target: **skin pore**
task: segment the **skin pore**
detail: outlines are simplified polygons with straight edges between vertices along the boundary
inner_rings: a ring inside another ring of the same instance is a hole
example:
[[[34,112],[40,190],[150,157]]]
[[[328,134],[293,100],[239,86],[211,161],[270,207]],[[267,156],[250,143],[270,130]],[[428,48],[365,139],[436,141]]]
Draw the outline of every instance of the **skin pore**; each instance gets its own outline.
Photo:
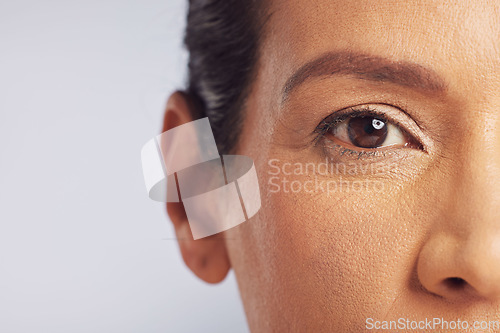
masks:
[[[181,204],[168,204],[167,209],[176,230],[183,259],[196,275],[208,282],[221,282],[231,267],[235,272],[250,328],[254,332],[359,332],[365,330],[366,320],[431,319],[482,321],[500,320],[500,7],[496,0],[423,0],[419,1],[357,0],[334,1],[274,0],[269,2],[269,16],[260,46],[260,55],[244,114],[244,124],[235,153],[249,156],[254,160],[260,183],[262,208],[254,218],[219,235],[193,241]],[[169,99],[164,125],[166,130],[191,120],[189,99],[181,93],[176,93]],[[386,126],[390,144],[376,148],[360,148],[350,140],[372,143],[362,136],[362,129],[370,126]],[[314,182],[330,182],[337,185],[333,192],[315,188]],[[318,166],[326,162],[328,172],[322,172]]]

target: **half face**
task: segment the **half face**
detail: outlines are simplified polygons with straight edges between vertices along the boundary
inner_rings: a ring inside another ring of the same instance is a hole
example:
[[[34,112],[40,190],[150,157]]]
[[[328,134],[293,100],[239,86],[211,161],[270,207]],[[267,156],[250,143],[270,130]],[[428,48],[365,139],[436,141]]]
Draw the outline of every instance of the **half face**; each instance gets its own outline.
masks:
[[[285,0],[271,2],[256,77],[248,103],[237,153],[253,157],[258,170],[263,204],[258,216],[226,233],[229,257],[236,274],[252,332],[297,331],[360,332],[376,321],[405,319],[420,320],[439,318],[450,321],[491,321],[500,320],[500,8],[498,1],[384,1]]]

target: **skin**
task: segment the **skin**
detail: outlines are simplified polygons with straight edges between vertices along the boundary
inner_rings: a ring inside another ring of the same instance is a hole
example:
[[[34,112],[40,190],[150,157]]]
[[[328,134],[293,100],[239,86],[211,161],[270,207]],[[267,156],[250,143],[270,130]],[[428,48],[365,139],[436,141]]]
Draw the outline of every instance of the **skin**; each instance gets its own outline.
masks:
[[[366,330],[366,319],[383,320],[442,318],[446,320],[489,321],[500,320],[500,9],[498,1],[374,1],[289,0],[269,2],[268,12],[272,14],[265,27],[256,74],[246,106],[244,124],[236,152],[253,158],[259,178],[263,208],[249,221],[218,235],[193,242],[182,204],[168,204],[167,209],[175,227],[184,261],[197,276],[211,283],[222,281],[231,267],[236,275],[251,332],[358,332]],[[372,104],[397,121],[424,148],[384,147],[385,154],[360,158],[327,148],[336,139],[331,136],[313,143],[316,128],[325,117],[349,107]],[[283,88],[290,77],[307,62],[330,52],[351,52],[383,58],[395,63],[414,63],[429,69],[442,81],[444,90],[432,93],[413,86],[362,79],[354,75],[322,75],[306,79],[283,98]],[[338,190],[333,193],[318,191],[273,191],[269,181],[273,177],[274,182],[285,180],[302,184],[311,179],[330,181],[374,181],[383,189]],[[285,163],[323,163],[329,158],[329,165],[392,166],[380,173],[324,174],[317,172],[274,175],[276,168],[294,170]],[[166,130],[191,120],[189,99],[178,91],[169,98],[164,126]]]

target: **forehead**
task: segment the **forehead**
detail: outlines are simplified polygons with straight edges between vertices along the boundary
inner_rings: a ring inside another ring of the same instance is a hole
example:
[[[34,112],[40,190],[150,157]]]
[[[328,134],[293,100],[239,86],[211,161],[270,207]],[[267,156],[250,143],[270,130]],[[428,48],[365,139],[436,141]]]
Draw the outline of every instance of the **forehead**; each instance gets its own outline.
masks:
[[[268,58],[262,63],[272,64],[277,86],[303,64],[323,54],[334,51],[352,51],[384,57],[396,61],[409,61],[428,67],[445,77],[452,77],[457,81],[449,83],[460,85],[467,81],[467,85],[483,82],[485,77],[498,82],[499,55],[500,49],[500,3],[495,0],[462,1],[458,0],[420,0],[416,1],[358,0],[333,1],[329,0],[308,1],[303,0],[271,1],[269,11],[270,17],[266,27],[262,56]]]

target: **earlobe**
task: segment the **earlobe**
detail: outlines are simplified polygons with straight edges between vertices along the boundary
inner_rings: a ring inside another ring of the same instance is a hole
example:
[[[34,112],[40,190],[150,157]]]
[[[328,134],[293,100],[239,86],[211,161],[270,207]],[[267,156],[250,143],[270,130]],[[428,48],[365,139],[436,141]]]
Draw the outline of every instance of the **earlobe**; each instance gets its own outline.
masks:
[[[192,235],[190,227],[183,204],[179,203],[169,202],[167,205],[167,212],[173,224],[178,241],[183,260],[193,273],[203,280],[209,283],[217,283],[223,280],[226,276],[230,268],[230,263],[226,248],[225,241],[222,234],[215,235],[195,240]],[[193,110],[194,104],[185,93],[179,92],[175,92],[168,100],[163,123],[163,132],[167,131],[180,125],[193,121],[193,115],[197,114],[197,110]]]
[[[175,230],[182,257],[185,263],[194,274],[206,282],[211,283],[217,283],[222,281],[227,275],[230,268],[230,262],[226,250],[225,239],[220,235],[214,235],[200,239],[194,240],[185,213],[184,208],[182,203],[167,203],[167,211],[174,225]]]

